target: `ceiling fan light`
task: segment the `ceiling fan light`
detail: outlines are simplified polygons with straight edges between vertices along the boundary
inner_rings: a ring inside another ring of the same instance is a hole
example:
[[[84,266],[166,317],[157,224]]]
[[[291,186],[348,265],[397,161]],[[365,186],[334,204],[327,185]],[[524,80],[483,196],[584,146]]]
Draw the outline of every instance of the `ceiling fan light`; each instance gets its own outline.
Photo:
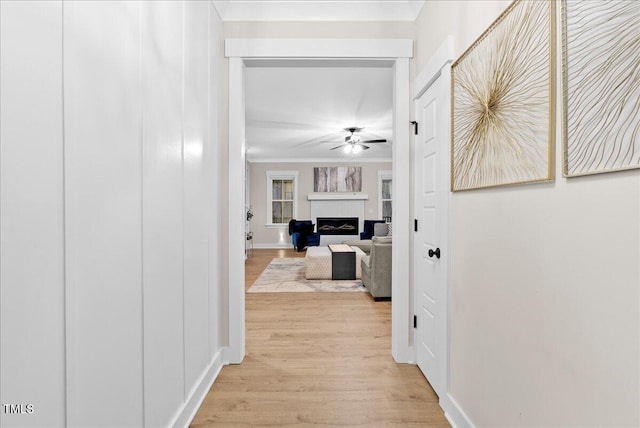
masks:
[[[353,149],[351,145],[346,145],[343,150],[344,150],[344,152],[348,154],[352,152]]]
[[[353,154],[356,154],[360,152],[361,150],[362,152],[362,147],[359,145],[354,145],[352,151]]]

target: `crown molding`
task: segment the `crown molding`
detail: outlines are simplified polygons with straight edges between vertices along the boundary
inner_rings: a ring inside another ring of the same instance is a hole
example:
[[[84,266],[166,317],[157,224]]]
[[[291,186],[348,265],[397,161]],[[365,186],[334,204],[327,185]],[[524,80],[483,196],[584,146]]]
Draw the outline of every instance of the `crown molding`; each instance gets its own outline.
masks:
[[[292,58],[307,59],[312,58],[317,59],[328,58],[332,60],[346,58],[351,60],[358,59],[385,58],[413,58],[413,39],[295,39],[261,38],[227,38],[225,42],[225,57],[240,57],[244,59],[263,58]]]
[[[212,2],[218,14],[223,22],[236,21],[277,21],[281,22],[294,21],[308,21],[321,22],[325,21],[354,22],[392,22],[397,21],[414,22],[421,10],[425,2],[424,0],[370,0],[346,1],[292,0],[288,1],[258,0],[214,0]]]

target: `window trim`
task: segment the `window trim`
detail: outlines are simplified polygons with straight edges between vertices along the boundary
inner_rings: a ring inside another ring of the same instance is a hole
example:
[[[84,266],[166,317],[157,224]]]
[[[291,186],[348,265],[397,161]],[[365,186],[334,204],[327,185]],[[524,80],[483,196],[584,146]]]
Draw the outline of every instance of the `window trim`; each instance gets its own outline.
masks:
[[[289,224],[287,223],[272,223],[273,218],[272,214],[273,180],[293,180],[293,218],[297,219],[298,201],[298,178],[299,172],[297,171],[266,171],[267,180],[266,181],[267,209],[267,214],[265,227],[270,228],[280,228]]]
[[[392,180],[392,187],[393,185],[393,171],[389,170],[378,170],[378,218],[381,219],[383,218],[383,200],[382,196],[383,188],[382,184],[383,180]],[[391,193],[392,196],[391,201],[393,201],[393,189]]]

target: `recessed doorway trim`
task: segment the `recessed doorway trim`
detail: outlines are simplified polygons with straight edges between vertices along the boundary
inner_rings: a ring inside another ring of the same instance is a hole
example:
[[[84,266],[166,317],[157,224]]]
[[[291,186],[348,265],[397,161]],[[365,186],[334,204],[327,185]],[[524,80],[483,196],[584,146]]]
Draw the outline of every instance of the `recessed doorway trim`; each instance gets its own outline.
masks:
[[[245,353],[244,217],[245,179],[245,138],[244,71],[247,64],[253,65],[259,60],[269,61],[269,65],[277,65],[278,60],[286,61],[309,58],[320,61],[347,60],[378,60],[388,63],[393,70],[394,82],[393,153],[393,203],[394,242],[392,256],[392,355],[396,362],[405,363],[414,361],[412,313],[413,305],[410,296],[410,264],[407,254],[411,254],[410,241],[410,196],[411,180],[409,168],[411,158],[410,137],[410,79],[409,60],[413,55],[413,41],[408,39],[226,39],[225,44],[225,55],[229,60],[229,97],[228,184],[229,195],[228,228],[229,232],[228,243],[228,346],[225,360],[232,364],[242,363]]]

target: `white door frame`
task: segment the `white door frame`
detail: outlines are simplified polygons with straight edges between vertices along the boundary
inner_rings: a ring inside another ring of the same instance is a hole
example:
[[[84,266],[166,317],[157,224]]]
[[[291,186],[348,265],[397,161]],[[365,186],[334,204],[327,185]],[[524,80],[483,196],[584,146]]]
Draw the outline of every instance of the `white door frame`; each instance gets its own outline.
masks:
[[[443,330],[436,333],[440,339],[444,342],[442,348],[443,354],[440,377],[442,390],[439,397],[439,404],[443,409],[448,420],[455,426],[470,426],[469,420],[464,414],[450,394],[449,383],[449,347],[450,343],[449,328],[450,324],[449,313],[450,304],[449,263],[447,262],[442,276],[444,289],[440,303],[442,305],[440,313],[445,321],[441,325]],[[448,36],[432,57],[428,61],[422,72],[417,76],[412,85],[412,98],[417,111],[417,99],[436,82],[443,72],[449,74],[450,66],[454,59],[454,40],[452,36]],[[444,242],[439,243],[444,257],[450,254],[449,245],[449,235],[447,231]],[[437,167],[450,171],[449,156],[441,156],[442,163]],[[448,208],[450,199],[450,192],[447,185],[446,193],[445,212],[449,212]],[[442,219],[444,229],[448,231],[449,225],[449,219],[445,215]],[[441,79],[438,84],[450,85],[450,74],[445,79]],[[438,125],[450,132],[450,121]],[[416,290],[416,279],[413,275],[412,290],[415,296]],[[412,251],[415,266],[419,255]],[[414,190],[416,199],[418,192],[418,182]],[[414,358],[417,362],[417,347],[416,345]],[[417,340],[417,336],[414,330],[414,344]]]
[[[394,243],[392,253],[392,353],[394,360],[403,364],[414,360],[412,315],[414,306],[410,298],[410,263],[406,254],[411,254],[410,235],[411,225],[410,196],[411,181],[409,165],[411,161],[410,133],[410,79],[409,60],[413,55],[413,41],[405,39],[226,39],[225,44],[225,55],[228,59],[229,72],[228,188],[229,192],[228,236],[228,346],[225,350],[225,360],[232,364],[242,363],[245,353],[244,206],[245,188],[244,179],[245,163],[244,76],[245,60],[256,59],[376,59],[392,61],[394,74],[393,161],[393,205]]]

